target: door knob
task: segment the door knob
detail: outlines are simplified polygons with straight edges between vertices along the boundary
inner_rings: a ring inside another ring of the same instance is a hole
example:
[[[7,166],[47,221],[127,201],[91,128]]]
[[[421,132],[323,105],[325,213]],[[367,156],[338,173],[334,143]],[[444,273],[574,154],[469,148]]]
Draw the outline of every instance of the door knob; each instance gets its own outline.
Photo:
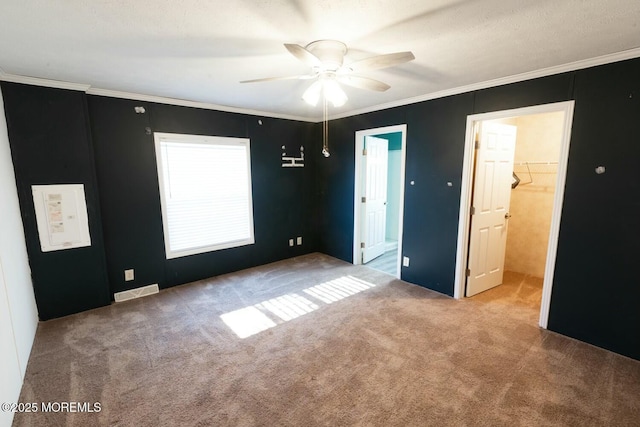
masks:
[[[508,212],[507,212],[504,217],[506,218],[504,219],[508,219],[511,218],[512,215]]]

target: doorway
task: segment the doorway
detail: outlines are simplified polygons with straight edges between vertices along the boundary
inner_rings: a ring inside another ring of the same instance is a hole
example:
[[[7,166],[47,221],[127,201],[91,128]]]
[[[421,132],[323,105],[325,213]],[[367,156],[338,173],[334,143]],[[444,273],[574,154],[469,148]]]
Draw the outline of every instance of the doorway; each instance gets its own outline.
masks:
[[[406,140],[406,124],[358,131],[355,136],[354,239],[353,248],[353,261],[355,265],[363,264],[400,278],[400,266],[402,246],[405,166]]]
[[[490,250],[493,265],[485,271],[498,272],[498,285],[502,283],[503,273],[507,270],[506,278],[514,280],[514,272],[541,278],[542,286],[540,300],[539,324],[543,329],[547,326],[563,196],[574,102],[570,101],[525,108],[473,115],[467,118],[467,132],[463,168],[454,297],[461,298],[465,295],[470,277],[482,277],[482,272],[473,272],[477,259],[485,260],[488,253],[482,249],[478,251],[477,247],[486,247],[487,237],[480,246],[473,240],[482,241],[476,234],[478,228],[473,225],[477,218],[478,194],[482,195],[482,188],[474,187],[477,161],[483,157],[475,147],[483,124],[496,123],[506,127],[513,126],[518,129],[515,147],[508,174],[502,180],[509,179],[507,186],[508,196],[500,218],[494,217],[496,236],[503,238],[502,247]],[[483,289],[490,289],[495,283]],[[477,249],[471,249],[474,243]]]

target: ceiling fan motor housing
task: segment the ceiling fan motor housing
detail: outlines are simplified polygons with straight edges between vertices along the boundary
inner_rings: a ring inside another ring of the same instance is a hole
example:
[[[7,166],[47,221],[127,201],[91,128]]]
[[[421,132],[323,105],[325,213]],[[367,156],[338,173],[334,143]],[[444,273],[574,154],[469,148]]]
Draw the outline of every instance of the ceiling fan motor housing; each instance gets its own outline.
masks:
[[[321,63],[317,72],[321,73],[326,72],[336,72],[343,64],[344,57],[347,52],[347,46],[342,42],[334,40],[318,40],[307,44],[306,49],[319,59]]]

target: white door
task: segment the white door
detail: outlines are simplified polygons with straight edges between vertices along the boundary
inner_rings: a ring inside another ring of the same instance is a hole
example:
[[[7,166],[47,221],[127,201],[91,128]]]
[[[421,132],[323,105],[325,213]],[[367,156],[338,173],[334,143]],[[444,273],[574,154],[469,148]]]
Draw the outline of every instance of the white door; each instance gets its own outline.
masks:
[[[363,207],[363,229],[361,235],[363,239],[362,262],[366,263],[383,254],[385,250],[387,188],[388,150],[388,140],[370,136],[365,136],[365,154],[363,158],[365,175]]]
[[[479,131],[479,147],[476,153],[476,170],[473,188],[471,226],[469,247],[468,272],[466,292],[467,297],[474,295],[501,284],[503,279],[508,220],[510,216],[509,209],[517,126],[482,121]]]

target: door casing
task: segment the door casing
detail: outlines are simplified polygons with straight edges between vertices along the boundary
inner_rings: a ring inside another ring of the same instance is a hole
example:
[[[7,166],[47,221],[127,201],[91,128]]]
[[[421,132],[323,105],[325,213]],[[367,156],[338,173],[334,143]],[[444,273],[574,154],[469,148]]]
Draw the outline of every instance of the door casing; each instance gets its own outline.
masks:
[[[564,125],[558,162],[556,186],[543,284],[539,326],[547,329],[554,273],[563,200],[572,124],[575,101],[565,101],[556,103],[471,115],[467,117],[466,132],[462,175],[458,233],[454,290],[454,298],[459,299],[463,298],[465,289],[469,234],[471,200],[473,176],[473,164],[475,155],[474,142],[474,127],[476,122],[536,114],[555,112],[564,112]]]
[[[362,159],[362,151],[364,147],[364,140],[365,136],[374,136],[383,134],[400,132],[402,136],[400,173],[401,177],[400,182],[399,219],[398,242],[398,260],[396,268],[396,277],[400,278],[401,274],[402,242],[404,214],[405,165],[406,161],[406,141],[407,125],[404,124],[390,126],[356,131],[355,136],[355,164],[354,187],[354,226],[353,257],[353,264],[358,265],[362,264],[362,251],[360,247],[361,237],[361,230],[362,206],[361,202],[362,192],[362,174],[363,170]]]

